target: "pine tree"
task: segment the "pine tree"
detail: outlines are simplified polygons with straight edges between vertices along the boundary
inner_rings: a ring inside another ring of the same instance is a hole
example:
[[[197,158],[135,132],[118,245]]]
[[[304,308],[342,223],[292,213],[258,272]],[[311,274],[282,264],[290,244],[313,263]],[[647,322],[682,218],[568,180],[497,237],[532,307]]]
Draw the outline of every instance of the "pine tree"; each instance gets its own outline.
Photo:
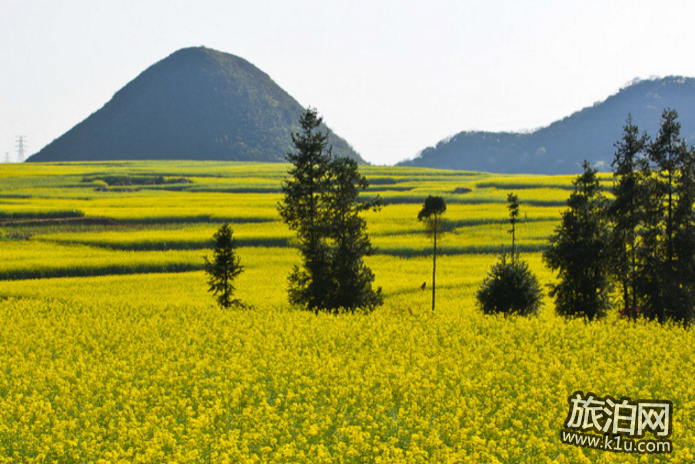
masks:
[[[559,273],[559,282],[553,286],[550,295],[555,298],[557,314],[568,316],[582,316],[592,320],[603,316],[609,305],[609,229],[605,220],[606,200],[602,194],[596,172],[586,160],[582,165],[584,172],[573,182],[574,190],[567,202],[569,208],[562,215],[561,223],[550,238],[550,244],[543,254],[543,259],[550,268]]]
[[[333,157],[327,134],[320,132],[322,121],[315,109],[308,109],[300,118],[302,132],[291,134],[295,151],[287,154],[286,159],[292,166],[288,172],[291,178],[283,183],[284,200],[277,206],[281,217],[297,233],[303,266],[295,266],[289,278],[289,302],[316,311],[344,308],[352,310],[359,308],[371,309],[383,302],[380,290],[372,290],[373,274],[362,259],[374,252],[366,232],[366,222],[359,214],[366,209],[378,208],[381,199],[360,203],[358,194],[369,186],[366,178],[359,174],[357,163],[353,160]]]
[[[637,288],[638,252],[638,231],[641,221],[644,192],[644,184],[641,170],[643,166],[644,151],[649,139],[646,133],[640,136],[638,127],[633,123],[632,117],[628,115],[623,134],[622,139],[615,144],[616,150],[613,164],[614,181],[613,192],[615,199],[609,209],[612,226],[612,252],[613,260],[612,271],[622,285],[623,314],[634,314],[639,305],[638,300],[639,293]]]
[[[289,278],[289,303],[305,306],[311,309],[324,307],[329,298],[330,282],[329,275],[330,259],[328,246],[325,241],[327,209],[322,197],[328,186],[328,175],[329,163],[332,158],[331,149],[328,145],[328,134],[320,131],[322,120],[315,109],[308,108],[300,117],[301,132],[290,134],[296,151],[286,154],[286,160],[292,165],[288,172],[291,178],[283,183],[284,200],[278,206],[279,213],[287,225],[297,233],[303,263],[302,267],[295,266]]]
[[[652,259],[644,265],[652,268],[644,270],[648,286],[645,300],[660,321],[672,318],[681,321],[687,321],[695,303],[691,281],[687,281],[688,275],[692,276],[693,261],[695,257],[691,244],[693,231],[693,202],[694,198],[692,172],[693,156],[692,151],[680,136],[680,124],[677,120],[678,114],[675,110],[665,109],[662,114],[660,129],[654,140],[648,145],[647,152],[649,159],[653,164],[657,174],[651,185],[652,217],[647,218],[647,239],[644,244],[655,249],[650,252],[645,249],[645,254]]]
[[[647,152],[650,159],[656,165],[659,182],[659,191],[663,197],[666,211],[665,224],[665,245],[666,269],[672,269],[674,260],[673,239],[674,232],[673,215],[675,200],[676,179],[681,163],[681,144],[679,139],[680,131],[680,124],[677,120],[678,114],[675,110],[664,110],[661,123],[660,129],[654,141],[649,144]]]
[[[673,248],[674,260],[672,274],[674,278],[668,287],[672,294],[670,310],[667,316],[679,322],[689,323],[693,318],[693,314],[695,310],[695,211],[692,207],[695,203],[695,153],[692,147],[687,146],[685,140],[681,139],[678,149],[678,167],[675,180],[675,193],[676,199],[673,211]]]
[[[330,186],[326,196],[329,214],[328,219],[330,230],[329,236],[332,246],[331,272],[333,280],[331,296],[328,306],[333,309],[340,308],[348,309],[353,311],[358,308],[371,309],[383,303],[382,289],[374,290],[372,286],[374,275],[364,262],[364,257],[372,255],[375,251],[366,232],[366,221],[359,213],[369,209],[378,210],[381,205],[381,197],[376,197],[370,201],[358,202],[360,192],[368,188],[369,184],[366,178],[359,173],[358,165],[354,160],[346,158],[334,158],[330,164]]]
[[[445,232],[444,222],[442,216],[446,210],[446,204],[444,198],[436,196],[428,196],[421,210],[418,215],[418,220],[423,221],[427,232],[433,239],[433,261],[432,284],[432,311],[434,312],[435,308],[436,274],[437,242],[438,236]]]
[[[665,260],[663,250],[663,240],[662,220],[664,216],[664,207],[661,193],[662,189],[657,176],[653,171],[648,160],[640,161],[641,166],[639,179],[641,196],[640,201],[641,205],[640,224],[637,235],[638,239],[636,254],[637,258],[637,263],[635,279],[635,292],[637,296],[638,304],[635,309],[627,314],[633,318],[639,315],[651,318],[657,317],[663,321],[663,312],[659,310],[663,305],[663,272]]]
[[[240,302],[232,298],[235,288],[233,284],[234,279],[244,270],[235,251],[235,241],[233,237],[233,232],[229,224],[224,224],[214,235],[215,243],[212,262],[205,256],[205,270],[209,277],[208,283],[210,286],[209,291],[213,293],[221,307],[228,308]]]

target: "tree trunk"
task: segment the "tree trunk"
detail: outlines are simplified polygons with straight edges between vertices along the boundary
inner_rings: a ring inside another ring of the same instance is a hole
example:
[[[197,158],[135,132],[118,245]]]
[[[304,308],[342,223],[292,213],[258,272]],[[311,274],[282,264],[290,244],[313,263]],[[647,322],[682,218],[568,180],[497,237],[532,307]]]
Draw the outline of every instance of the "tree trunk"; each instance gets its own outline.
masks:
[[[432,291],[432,312],[436,311],[435,310],[435,293],[436,285],[435,281],[436,273],[436,268],[437,246],[437,227],[438,227],[436,214],[434,224],[435,225],[434,232],[434,243],[433,264],[433,268]]]

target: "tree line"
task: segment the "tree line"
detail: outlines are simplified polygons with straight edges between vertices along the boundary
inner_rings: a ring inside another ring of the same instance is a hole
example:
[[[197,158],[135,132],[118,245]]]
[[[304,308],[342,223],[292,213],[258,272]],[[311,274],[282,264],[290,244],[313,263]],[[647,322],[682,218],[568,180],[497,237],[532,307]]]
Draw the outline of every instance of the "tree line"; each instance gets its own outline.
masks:
[[[695,307],[695,149],[680,136],[680,125],[676,110],[667,109],[662,112],[660,129],[653,139],[645,132],[641,133],[629,115],[621,139],[616,142],[613,166],[612,201],[605,196],[595,169],[586,161],[582,164],[583,172],[573,182],[574,190],[567,201],[567,207],[543,254],[544,263],[559,276],[557,283],[549,285],[557,313],[564,316],[576,316],[592,320],[604,317],[609,309],[618,304],[620,316],[634,319],[642,317],[662,322],[669,320],[685,324],[693,322]],[[538,285],[524,266],[514,266],[514,239],[512,239],[512,259],[508,263],[505,256],[492,268],[478,293],[478,304],[485,312],[532,313],[540,299]],[[511,213],[512,234],[516,221]]]
[[[557,282],[549,287],[559,315],[583,317],[589,320],[603,317],[615,302],[624,317],[644,317],[662,322],[670,319],[686,324],[692,320],[695,303],[695,151],[681,136],[677,111],[668,109],[662,113],[660,129],[653,139],[637,127],[628,116],[620,141],[615,143],[612,201],[605,196],[595,169],[585,160],[582,172],[573,182],[574,189],[567,201],[567,207],[543,254],[543,262],[559,276]],[[365,201],[359,197],[369,184],[354,160],[333,156],[327,134],[319,131],[323,119],[311,107],[300,116],[300,131],[291,134],[295,150],[285,156],[291,167],[282,188],[284,197],[277,207],[282,220],[297,234],[302,264],[294,267],[288,279],[289,302],[314,311],[373,309],[384,302],[381,290],[373,287],[374,276],[363,260],[375,252],[366,231],[366,223],[359,213],[369,209],[377,210],[383,205],[380,196]],[[487,275],[476,295],[479,307],[486,313],[534,314],[540,306],[542,293],[538,280],[519,256],[516,245],[516,227],[519,217],[520,199],[511,192],[507,199],[511,240],[511,255],[503,254]],[[228,307],[240,303],[232,298],[233,280],[243,269],[233,250],[232,230],[225,224],[216,235],[215,259],[206,263],[210,287],[221,305]],[[418,216],[433,241],[432,306],[435,311],[437,236],[446,232],[444,218],[446,204],[443,198],[429,196]]]
[[[621,139],[615,143],[613,201],[606,200],[594,170],[585,161],[584,172],[575,181],[575,190],[568,201],[568,210],[563,214],[561,223],[543,257],[550,268],[559,272],[560,282],[553,288],[558,314],[581,315],[591,319],[602,317],[611,305],[611,291],[613,284],[619,287],[618,304],[622,315],[629,318],[644,317],[662,322],[670,319],[683,324],[692,321],[695,302],[695,151],[680,135],[681,127],[676,110],[667,109],[662,112],[660,128],[653,139],[645,132],[641,133],[630,116],[626,121]]]

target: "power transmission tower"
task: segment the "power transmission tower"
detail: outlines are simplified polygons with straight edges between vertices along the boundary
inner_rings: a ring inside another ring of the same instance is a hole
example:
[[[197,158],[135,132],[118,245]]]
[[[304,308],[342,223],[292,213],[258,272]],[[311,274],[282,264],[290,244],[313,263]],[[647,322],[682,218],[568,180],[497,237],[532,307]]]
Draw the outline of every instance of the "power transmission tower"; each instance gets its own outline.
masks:
[[[5,163],[10,163],[10,157],[9,152],[6,152],[5,161]]]
[[[24,161],[25,155],[25,149],[26,147],[25,142],[26,136],[17,136],[17,142],[16,146],[17,148],[18,162],[21,163]]]

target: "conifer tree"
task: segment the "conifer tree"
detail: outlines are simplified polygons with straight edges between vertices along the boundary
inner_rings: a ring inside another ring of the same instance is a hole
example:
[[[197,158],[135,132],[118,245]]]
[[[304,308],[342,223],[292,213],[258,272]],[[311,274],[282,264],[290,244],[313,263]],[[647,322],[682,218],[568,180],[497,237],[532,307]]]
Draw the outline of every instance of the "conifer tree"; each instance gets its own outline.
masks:
[[[695,252],[691,246],[693,230],[693,181],[692,177],[693,151],[680,136],[680,124],[677,120],[678,114],[675,110],[665,109],[662,114],[660,129],[656,137],[647,147],[647,154],[657,174],[651,181],[649,192],[650,198],[645,203],[653,206],[645,219],[645,247],[653,248],[644,250],[644,255],[648,258],[643,271],[645,286],[645,302],[650,311],[661,321],[671,318],[681,321],[687,321],[692,313],[695,302],[693,295],[693,284],[686,280],[691,273]]]
[[[209,291],[213,293],[220,305],[226,309],[239,302],[233,299],[233,295],[235,288],[233,284],[234,279],[243,272],[243,267],[238,256],[235,251],[235,241],[233,237],[233,232],[229,224],[224,224],[214,235],[215,243],[212,262],[205,256],[205,270],[209,277],[208,282],[210,286]]]
[[[637,259],[637,263],[635,279],[635,290],[638,306],[627,314],[633,318],[640,315],[652,318],[657,317],[663,321],[663,312],[659,310],[663,305],[663,276],[665,259],[663,251],[663,227],[664,207],[661,193],[662,189],[657,176],[647,159],[640,163],[642,166],[639,178],[641,195],[640,200],[641,205],[640,224],[638,228]]]
[[[562,215],[561,223],[550,238],[550,244],[543,254],[543,259],[550,268],[559,273],[559,282],[553,286],[550,295],[555,298],[557,314],[568,316],[581,316],[592,320],[603,316],[609,305],[609,229],[605,219],[606,205],[595,170],[585,161],[582,166],[584,171],[574,182],[574,190],[567,202],[568,208]]]
[[[695,314],[695,211],[693,207],[695,203],[695,153],[692,147],[686,147],[683,141],[682,152],[682,158],[676,184],[677,201],[674,210],[674,226],[673,249],[676,260],[673,272],[678,280],[670,284],[674,293],[673,305],[669,316],[680,322],[689,323],[694,319]]]
[[[362,202],[358,201],[360,192],[368,188],[368,181],[359,171],[356,161],[346,158],[334,158],[329,165],[330,180],[329,189],[326,196],[328,210],[329,236],[332,245],[331,270],[333,280],[330,300],[328,304],[330,308],[342,308],[354,311],[356,308],[371,309],[383,303],[381,289],[373,290],[374,275],[364,262],[364,257],[372,255],[375,251],[366,232],[366,220],[359,214],[363,211],[370,209],[378,210],[381,205],[381,197]]]
[[[277,207],[284,222],[297,233],[303,266],[295,266],[289,278],[289,302],[315,311],[345,309],[354,310],[358,308],[372,309],[383,301],[380,291],[372,289],[373,274],[362,259],[374,252],[366,232],[366,223],[360,214],[364,209],[379,208],[380,198],[365,202],[359,202],[359,194],[368,187],[367,179],[359,174],[358,165],[354,160],[333,157],[327,134],[320,131],[322,120],[315,109],[309,108],[300,117],[301,132],[291,134],[295,150],[287,154],[286,159],[292,165],[288,173],[291,177],[283,183],[284,200]]]
[[[633,314],[639,306],[638,299],[639,293],[637,288],[638,256],[638,231],[641,221],[644,192],[644,180],[642,176],[642,170],[644,166],[644,151],[648,141],[646,133],[639,135],[639,129],[633,122],[632,117],[628,116],[623,132],[622,139],[615,143],[616,150],[613,164],[614,181],[613,192],[615,199],[609,209],[609,214],[612,224],[612,249],[613,263],[612,270],[622,286],[623,314]]]
[[[676,198],[676,178],[682,162],[682,145],[679,140],[680,130],[680,124],[677,120],[678,115],[675,110],[664,110],[662,117],[660,129],[654,141],[649,144],[647,151],[650,160],[656,165],[659,182],[659,193],[663,198],[666,213],[664,226],[666,267],[672,268],[674,259],[673,240],[674,231],[673,214]]]
[[[289,279],[289,303],[305,306],[313,310],[325,306],[330,288],[329,270],[330,264],[329,250],[325,240],[327,211],[323,196],[328,187],[328,167],[332,157],[331,149],[328,145],[328,134],[320,131],[322,120],[315,109],[309,108],[299,118],[301,132],[290,134],[296,150],[285,155],[291,166],[288,172],[290,178],[283,183],[284,200],[278,206],[279,213],[287,225],[297,233],[303,265],[294,267]]]

